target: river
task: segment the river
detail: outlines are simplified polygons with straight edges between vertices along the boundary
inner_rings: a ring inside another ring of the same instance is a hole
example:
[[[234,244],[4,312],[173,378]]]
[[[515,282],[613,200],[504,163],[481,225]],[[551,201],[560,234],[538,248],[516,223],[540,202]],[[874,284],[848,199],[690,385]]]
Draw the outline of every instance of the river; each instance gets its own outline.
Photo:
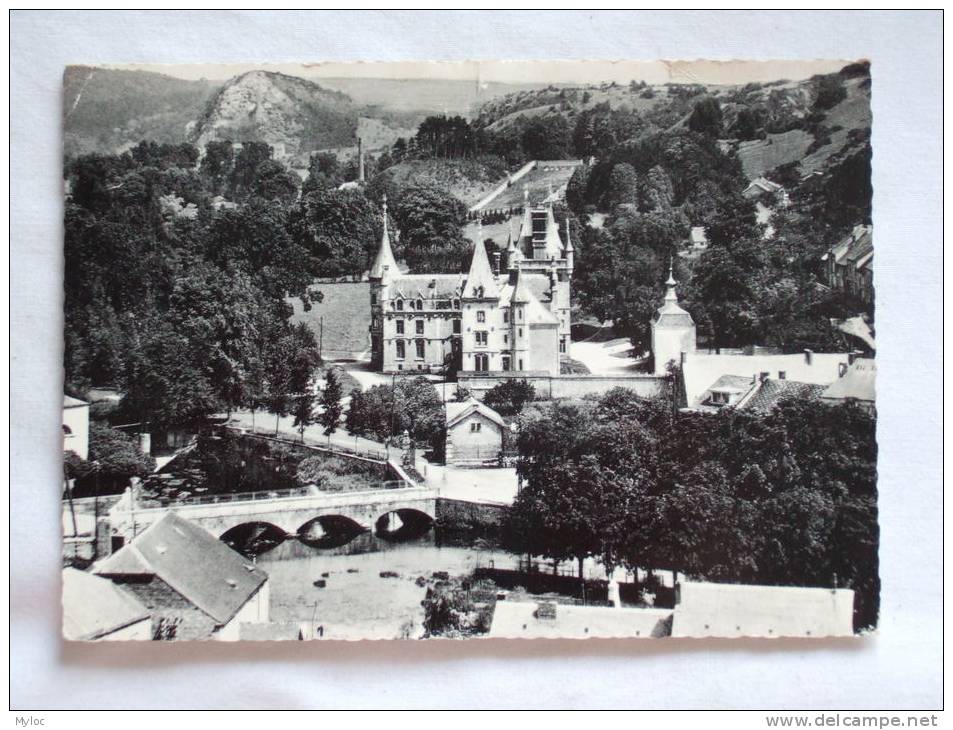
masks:
[[[313,630],[321,626],[325,639],[374,639],[419,638],[423,633],[424,610],[421,604],[428,586],[417,584],[417,578],[431,579],[434,572],[443,571],[452,576],[466,574],[478,567],[516,567],[516,557],[506,551],[480,547],[437,546],[432,532],[412,541],[390,543],[369,535],[362,536],[343,548],[324,550],[309,547],[295,540],[289,540],[258,557],[257,562],[270,576],[270,617],[272,621],[301,623]],[[325,580],[325,588],[315,587],[315,581]],[[390,577],[380,577],[384,571]]]

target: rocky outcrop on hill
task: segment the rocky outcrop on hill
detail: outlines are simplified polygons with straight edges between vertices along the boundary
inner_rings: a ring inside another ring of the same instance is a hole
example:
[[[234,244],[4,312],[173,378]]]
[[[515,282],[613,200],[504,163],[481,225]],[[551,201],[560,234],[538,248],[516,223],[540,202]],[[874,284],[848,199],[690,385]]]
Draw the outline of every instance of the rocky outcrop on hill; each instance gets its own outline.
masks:
[[[273,72],[253,71],[231,79],[211,100],[205,112],[192,129],[190,140],[200,148],[211,140],[256,141],[268,143],[290,155],[317,149],[352,144],[357,128],[357,111],[349,97],[304,79]]]

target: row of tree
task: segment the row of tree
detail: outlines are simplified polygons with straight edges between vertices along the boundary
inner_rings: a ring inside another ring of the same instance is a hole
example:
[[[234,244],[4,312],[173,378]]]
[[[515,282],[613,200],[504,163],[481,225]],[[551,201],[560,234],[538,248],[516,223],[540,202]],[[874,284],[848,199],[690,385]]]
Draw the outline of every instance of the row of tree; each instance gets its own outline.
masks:
[[[766,417],[729,409],[717,414],[673,414],[668,402],[642,400],[630,391],[617,388],[591,404],[553,402],[526,410],[520,420],[518,469],[525,483],[506,519],[505,542],[511,551],[562,561],[595,558],[608,568],[668,569],[693,579],[761,584],[852,587],[856,592],[855,628],[875,626],[878,607],[876,453],[875,418],[853,405],[830,406],[803,400],[784,401]]]

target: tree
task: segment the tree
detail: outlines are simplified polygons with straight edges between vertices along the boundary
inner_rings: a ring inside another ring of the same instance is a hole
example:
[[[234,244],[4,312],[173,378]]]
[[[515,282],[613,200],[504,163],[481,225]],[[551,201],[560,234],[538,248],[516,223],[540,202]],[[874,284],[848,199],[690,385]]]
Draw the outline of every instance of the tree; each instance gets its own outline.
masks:
[[[604,207],[610,210],[620,205],[627,205],[636,206],[638,202],[638,189],[639,181],[635,169],[629,163],[619,163],[614,166],[609,177],[609,182],[604,203]]]
[[[87,464],[96,463],[99,474],[108,479],[125,480],[131,477],[146,477],[155,470],[155,460],[150,456],[142,452],[134,439],[125,433],[98,422],[91,422],[89,434],[89,450]]]
[[[722,112],[720,104],[716,98],[710,96],[706,96],[695,104],[688,121],[688,126],[690,130],[712,137],[718,137],[722,129]]]
[[[815,93],[814,108],[818,110],[829,110],[841,101],[846,98],[847,94],[846,88],[842,77],[838,74],[830,74],[817,77],[815,85]]]
[[[520,380],[507,380],[488,390],[484,397],[483,401],[488,407],[492,408],[502,415],[507,416],[517,415],[522,411],[525,404],[534,400],[536,393],[532,385],[526,379]]]
[[[414,273],[448,273],[465,271],[471,258],[472,244],[464,236],[462,230],[466,222],[467,209],[460,201],[440,188],[432,185],[420,185],[408,188],[398,197],[393,214],[400,232],[407,264]]]
[[[324,432],[330,445],[330,437],[338,427],[340,419],[343,413],[343,407],[341,402],[342,390],[336,370],[332,368],[327,371],[325,376],[326,382],[320,401],[322,409],[319,419],[320,424],[324,427]]]
[[[307,252],[313,261],[313,273],[322,276],[358,275],[369,268],[380,244],[383,225],[380,209],[359,190],[339,190],[327,187],[313,188],[303,194],[288,216],[288,229],[296,246]],[[397,256],[402,252],[392,235],[391,242]]]
[[[571,131],[565,117],[559,114],[535,117],[527,123],[522,132],[521,142],[524,153],[529,159],[548,160],[565,158],[569,156],[571,140]]]
[[[294,418],[293,425],[298,431],[302,442],[304,442],[304,433],[308,426],[312,425],[315,421],[314,414],[314,395],[310,393],[302,393],[293,397],[293,407],[291,413]]]

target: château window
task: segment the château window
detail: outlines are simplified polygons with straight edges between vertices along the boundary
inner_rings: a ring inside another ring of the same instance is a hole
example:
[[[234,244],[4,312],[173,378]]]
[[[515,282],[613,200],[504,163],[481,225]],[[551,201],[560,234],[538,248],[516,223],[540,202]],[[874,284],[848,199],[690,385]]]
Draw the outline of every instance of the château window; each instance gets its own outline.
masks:
[[[522,328],[518,328],[517,332],[517,336],[518,338],[522,338],[523,334],[523,332]]]
[[[461,334],[461,330],[462,324],[460,319],[453,319],[453,334]]]
[[[478,311],[477,312],[477,321],[478,323],[482,323],[486,321],[486,315],[485,311],[481,310],[480,310]]]
[[[424,320],[416,320],[415,325],[416,334],[424,334]]]
[[[509,310],[504,309],[503,312],[503,319],[504,323],[509,323]]]
[[[460,302],[458,299],[454,299],[452,305],[454,309],[459,309],[460,307]]]
[[[481,432],[482,423],[478,422],[471,422],[470,427],[471,433],[477,433]]]
[[[477,286],[479,287],[475,287],[475,296],[478,298],[483,298],[484,296],[484,287],[482,286]]]
[[[509,371],[511,367],[511,361],[509,356],[502,356],[502,371]]]
[[[487,346],[488,342],[488,333],[485,331],[476,331],[475,336],[476,346],[480,347],[483,346]]]
[[[402,340],[396,340],[396,353],[397,359],[405,359],[405,342]]]
[[[425,355],[425,340],[416,340],[416,357],[419,359],[423,359]]]
[[[399,318],[396,322],[396,334],[404,334],[404,320]]]
[[[560,339],[559,346],[559,352],[561,353],[565,353],[566,351],[566,342],[565,337],[561,337]]]
[[[398,299],[395,303],[396,309],[399,311],[403,311],[403,301]]]

